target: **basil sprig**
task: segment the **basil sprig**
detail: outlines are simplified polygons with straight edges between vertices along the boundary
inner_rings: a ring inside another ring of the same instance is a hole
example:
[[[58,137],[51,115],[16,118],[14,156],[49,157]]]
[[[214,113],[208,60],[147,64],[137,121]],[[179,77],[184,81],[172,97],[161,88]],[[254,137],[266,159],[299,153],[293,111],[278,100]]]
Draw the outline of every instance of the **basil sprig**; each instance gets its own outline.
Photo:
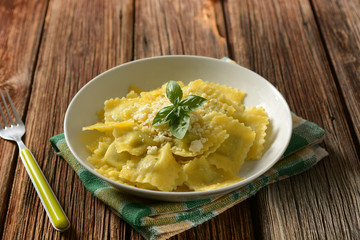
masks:
[[[191,95],[187,96],[185,99],[181,100],[183,96],[183,93],[180,86],[174,81],[168,81],[166,88],[166,95],[167,97],[173,105],[168,106],[163,108],[158,112],[153,120],[152,125],[155,126],[159,126],[169,122],[169,127],[171,132],[176,138],[181,139],[184,137],[187,131],[190,124],[190,118],[189,113],[198,109],[208,100],[199,96]]]

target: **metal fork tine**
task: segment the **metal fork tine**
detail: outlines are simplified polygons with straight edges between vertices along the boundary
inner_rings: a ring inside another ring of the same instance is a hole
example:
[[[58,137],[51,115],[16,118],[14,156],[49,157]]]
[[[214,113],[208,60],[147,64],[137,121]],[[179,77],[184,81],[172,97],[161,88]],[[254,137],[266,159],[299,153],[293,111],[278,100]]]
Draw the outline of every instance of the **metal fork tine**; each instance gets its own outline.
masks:
[[[5,90],[8,100],[13,112],[14,116],[16,120],[17,124],[23,124],[23,123],[13,103],[8,92],[6,88],[5,89]]]
[[[2,116],[3,121],[5,126],[7,126],[6,121],[5,115],[4,114],[2,110],[2,108],[0,105],[0,112]],[[0,129],[3,129],[2,124],[0,124]]]
[[[6,127],[11,126],[8,123],[6,118],[4,112],[0,106],[0,110],[3,120],[3,122],[5,126]],[[0,94],[3,102],[3,106],[4,105],[7,112],[9,113],[5,99],[3,94],[1,90],[0,89]],[[11,117],[10,120],[11,122]]]

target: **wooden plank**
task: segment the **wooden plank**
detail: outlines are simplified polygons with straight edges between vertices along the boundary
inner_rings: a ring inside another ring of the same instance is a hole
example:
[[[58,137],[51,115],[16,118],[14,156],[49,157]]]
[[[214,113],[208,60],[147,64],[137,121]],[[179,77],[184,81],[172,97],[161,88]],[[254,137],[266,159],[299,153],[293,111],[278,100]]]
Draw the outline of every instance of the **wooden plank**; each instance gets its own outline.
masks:
[[[343,104],[330,68],[326,53],[322,43],[312,10],[309,2],[292,0],[284,1],[279,0],[269,1],[240,1],[230,0],[225,3],[230,43],[234,51],[233,56],[239,63],[254,70],[274,84],[286,98],[292,110],[302,116],[323,126],[327,132],[324,145],[330,156],[308,171],[300,175],[269,186],[256,195],[259,212],[259,230],[263,238],[270,239],[347,239],[359,237],[360,223],[359,219],[360,201],[359,187],[360,183],[360,174],[359,157],[345,116],[347,108]]]
[[[190,0],[182,1],[173,1],[158,0],[149,2],[136,1],[135,22],[135,37],[134,35],[135,48],[134,57],[137,59],[147,57],[162,55],[176,54],[199,55],[220,58],[227,55],[227,49],[225,31],[221,6],[218,1],[207,1],[209,0],[195,1]]]
[[[135,25],[134,54],[135,59],[159,55],[178,54],[199,55],[220,58],[228,55],[226,40],[226,34],[222,6],[220,1],[185,1],[181,0],[175,1],[158,0],[156,1],[135,1],[136,5],[135,12]],[[249,202],[244,202],[212,220],[190,230],[172,238],[174,239],[250,239],[254,238],[253,234]],[[131,237],[137,236],[135,232]]]
[[[33,71],[35,66],[35,62],[47,5],[47,0],[35,2],[33,1],[9,1],[0,1],[0,89],[7,88],[20,115],[23,116],[28,100]],[[13,143],[7,142],[4,140],[0,140],[0,187],[1,191],[0,198],[0,236],[1,236],[7,208],[18,155],[17,146]],[[26,12],[31,12],[34,14],[26,14]]]
[[[333,0],[329,1],[319,0],[310,0],[313,4],[318,24],[321,31],[323,40],[325,43],[327,51],[331,60],[332,65],[336,74],[336,79],[340,87],[348,109],[349,114],[352,120],[354,129],[359,142],[360,140],[360,82],[360,71],[359,67],[360,63],[360,2],[355,0],[345,1]]]
[[[117,217],[101,202],[90,194],[85,188],[72,169],[60,158],[55,155],[49,144],[50,137],[63,131],[63,121],[66,109],[71,99],[80,88],[93,77],[109,68],[130,60],[132,55],[133,1],[129,0],[121,1],[62,1],[52,0],[49,4],[39,55],[33,82],[29,108],[26,119],[27,134],[24,141],[33,152],[72,224],[70,229],[64,233],[58,233],[52,227],[22,165],[17,164],[11,197],[4,229],[4,239],[94,239],[103,239],[122,238],[126,224]],[[33,11],[27,15],[31,16],[37,11]]]

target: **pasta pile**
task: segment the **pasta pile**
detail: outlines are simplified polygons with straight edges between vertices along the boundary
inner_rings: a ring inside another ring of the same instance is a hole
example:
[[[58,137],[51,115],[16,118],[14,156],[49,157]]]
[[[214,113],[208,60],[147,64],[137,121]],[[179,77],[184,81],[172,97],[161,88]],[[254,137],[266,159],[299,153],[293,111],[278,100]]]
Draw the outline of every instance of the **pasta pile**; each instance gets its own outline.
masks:
[[[177,82],[182,88],[184,97],[191,95],[200,96],[209,100],[199,109],[190,113],[190,126],[184,138],[179,140],[172,135],[167,124],[159,126],[152,126],[152,121],[159,110],[166,106],[171,105],[165,94],[165,84],[160,88],[146,92],[134,86],[130,86],[130,91],[125,98],[108,99],[105,103],[104,110],[99,113],[100,122],[83,128],[83,130],[97,130],[104,134],[87,148],[92,152],[88,159],[94,166],[96,171],[106,177],[118,182],[141,188],[162,191],[201,191],[223,187],[237,182],[243,179],[237,175],[245,160],[257,160],[262,157],[267,127],[269,123],[269,117],[263,108],[259,106],[245,108],[242,103],[245,96],[245,92],[229,87],[204,81],[200,79],[185,85],[181,82]]]

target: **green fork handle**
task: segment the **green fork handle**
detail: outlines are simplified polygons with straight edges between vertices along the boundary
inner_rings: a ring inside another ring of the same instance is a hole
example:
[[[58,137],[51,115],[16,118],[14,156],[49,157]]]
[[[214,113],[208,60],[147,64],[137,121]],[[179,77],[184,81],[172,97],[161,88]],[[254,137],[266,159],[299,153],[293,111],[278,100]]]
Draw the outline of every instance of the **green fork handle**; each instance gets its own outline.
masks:
[[[21,158],[34,185],[42,202],[50,220],[54,228],[59,231],[63,231],[69,228],[70,224],[69,220],[64,212],[52,190],[42,172],[38,164],[29,149],[23,148],[20,153]]]

